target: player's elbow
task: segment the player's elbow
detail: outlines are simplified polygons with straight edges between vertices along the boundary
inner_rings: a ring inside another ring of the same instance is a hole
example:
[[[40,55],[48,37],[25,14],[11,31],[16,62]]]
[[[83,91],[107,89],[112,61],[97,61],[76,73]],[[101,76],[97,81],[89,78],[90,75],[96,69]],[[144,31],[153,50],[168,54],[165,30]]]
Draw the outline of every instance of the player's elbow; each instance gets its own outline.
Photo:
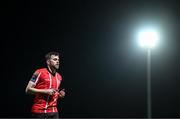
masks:
[[[35,85],[33,83],[29,82],[27,86],[26,85],[25,93],[30,94],[31,94],[32,90],[33,92],[33,88]]]
[[[29,94],[29,89],[30,88],[26,87],[25,92],[27,94]]]
[[[28,93],[28,89],[26,87],[25,91],[26,95]]]

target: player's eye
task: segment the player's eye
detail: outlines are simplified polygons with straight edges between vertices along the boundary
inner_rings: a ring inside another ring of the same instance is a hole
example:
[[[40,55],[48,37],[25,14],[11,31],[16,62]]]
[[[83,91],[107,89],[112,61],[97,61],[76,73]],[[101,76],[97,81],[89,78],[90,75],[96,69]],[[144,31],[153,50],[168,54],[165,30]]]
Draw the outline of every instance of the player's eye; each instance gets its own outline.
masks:
[[[58,60],[60,60],[56,58],[52,60],[56,61]]]

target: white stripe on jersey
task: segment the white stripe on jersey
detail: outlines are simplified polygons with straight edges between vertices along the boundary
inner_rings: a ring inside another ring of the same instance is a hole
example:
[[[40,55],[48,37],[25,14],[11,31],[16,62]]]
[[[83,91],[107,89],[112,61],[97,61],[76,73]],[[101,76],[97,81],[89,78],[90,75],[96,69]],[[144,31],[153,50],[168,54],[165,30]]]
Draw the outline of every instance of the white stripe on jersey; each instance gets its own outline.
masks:
[[[40,72],[37,77],[35,83],[35,85],[38,81],[41,74],[41,72]]]

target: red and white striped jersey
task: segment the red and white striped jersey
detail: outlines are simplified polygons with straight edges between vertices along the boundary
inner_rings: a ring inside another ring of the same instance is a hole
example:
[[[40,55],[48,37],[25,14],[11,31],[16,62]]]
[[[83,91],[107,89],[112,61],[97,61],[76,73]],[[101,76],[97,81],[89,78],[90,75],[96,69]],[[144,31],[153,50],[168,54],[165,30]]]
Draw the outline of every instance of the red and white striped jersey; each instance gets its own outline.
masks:
[[[37,69],[34,73],[30,81],[34,83],[35,84],[35,88],[40,89],[52,89],[57,90],[61,87],[60,86],[62,79],[61,75],[57,72],[53,75],[49,72],[47,68],[40,68],[42,69]],[[46,94],[36,94],[34,100],[34,104],[32,106],[32,112],[37,113],[43,113],[58,112],[57,107],[57,105],[58,93],[55,93],[55,94],[51,96]]]

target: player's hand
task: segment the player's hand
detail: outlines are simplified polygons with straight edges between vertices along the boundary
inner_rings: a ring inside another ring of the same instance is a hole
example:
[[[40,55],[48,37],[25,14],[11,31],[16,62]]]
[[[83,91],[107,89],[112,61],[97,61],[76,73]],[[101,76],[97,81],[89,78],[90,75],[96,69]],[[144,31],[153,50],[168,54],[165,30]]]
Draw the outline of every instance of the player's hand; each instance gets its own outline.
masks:
[[[53,95],[56,91],[53,89],[47,89],[45,90],[46,94],[51,95]]]
[[[60,98],[64,98],[65,96],[65,89],[63,89],[59,91],[59,96]]]

